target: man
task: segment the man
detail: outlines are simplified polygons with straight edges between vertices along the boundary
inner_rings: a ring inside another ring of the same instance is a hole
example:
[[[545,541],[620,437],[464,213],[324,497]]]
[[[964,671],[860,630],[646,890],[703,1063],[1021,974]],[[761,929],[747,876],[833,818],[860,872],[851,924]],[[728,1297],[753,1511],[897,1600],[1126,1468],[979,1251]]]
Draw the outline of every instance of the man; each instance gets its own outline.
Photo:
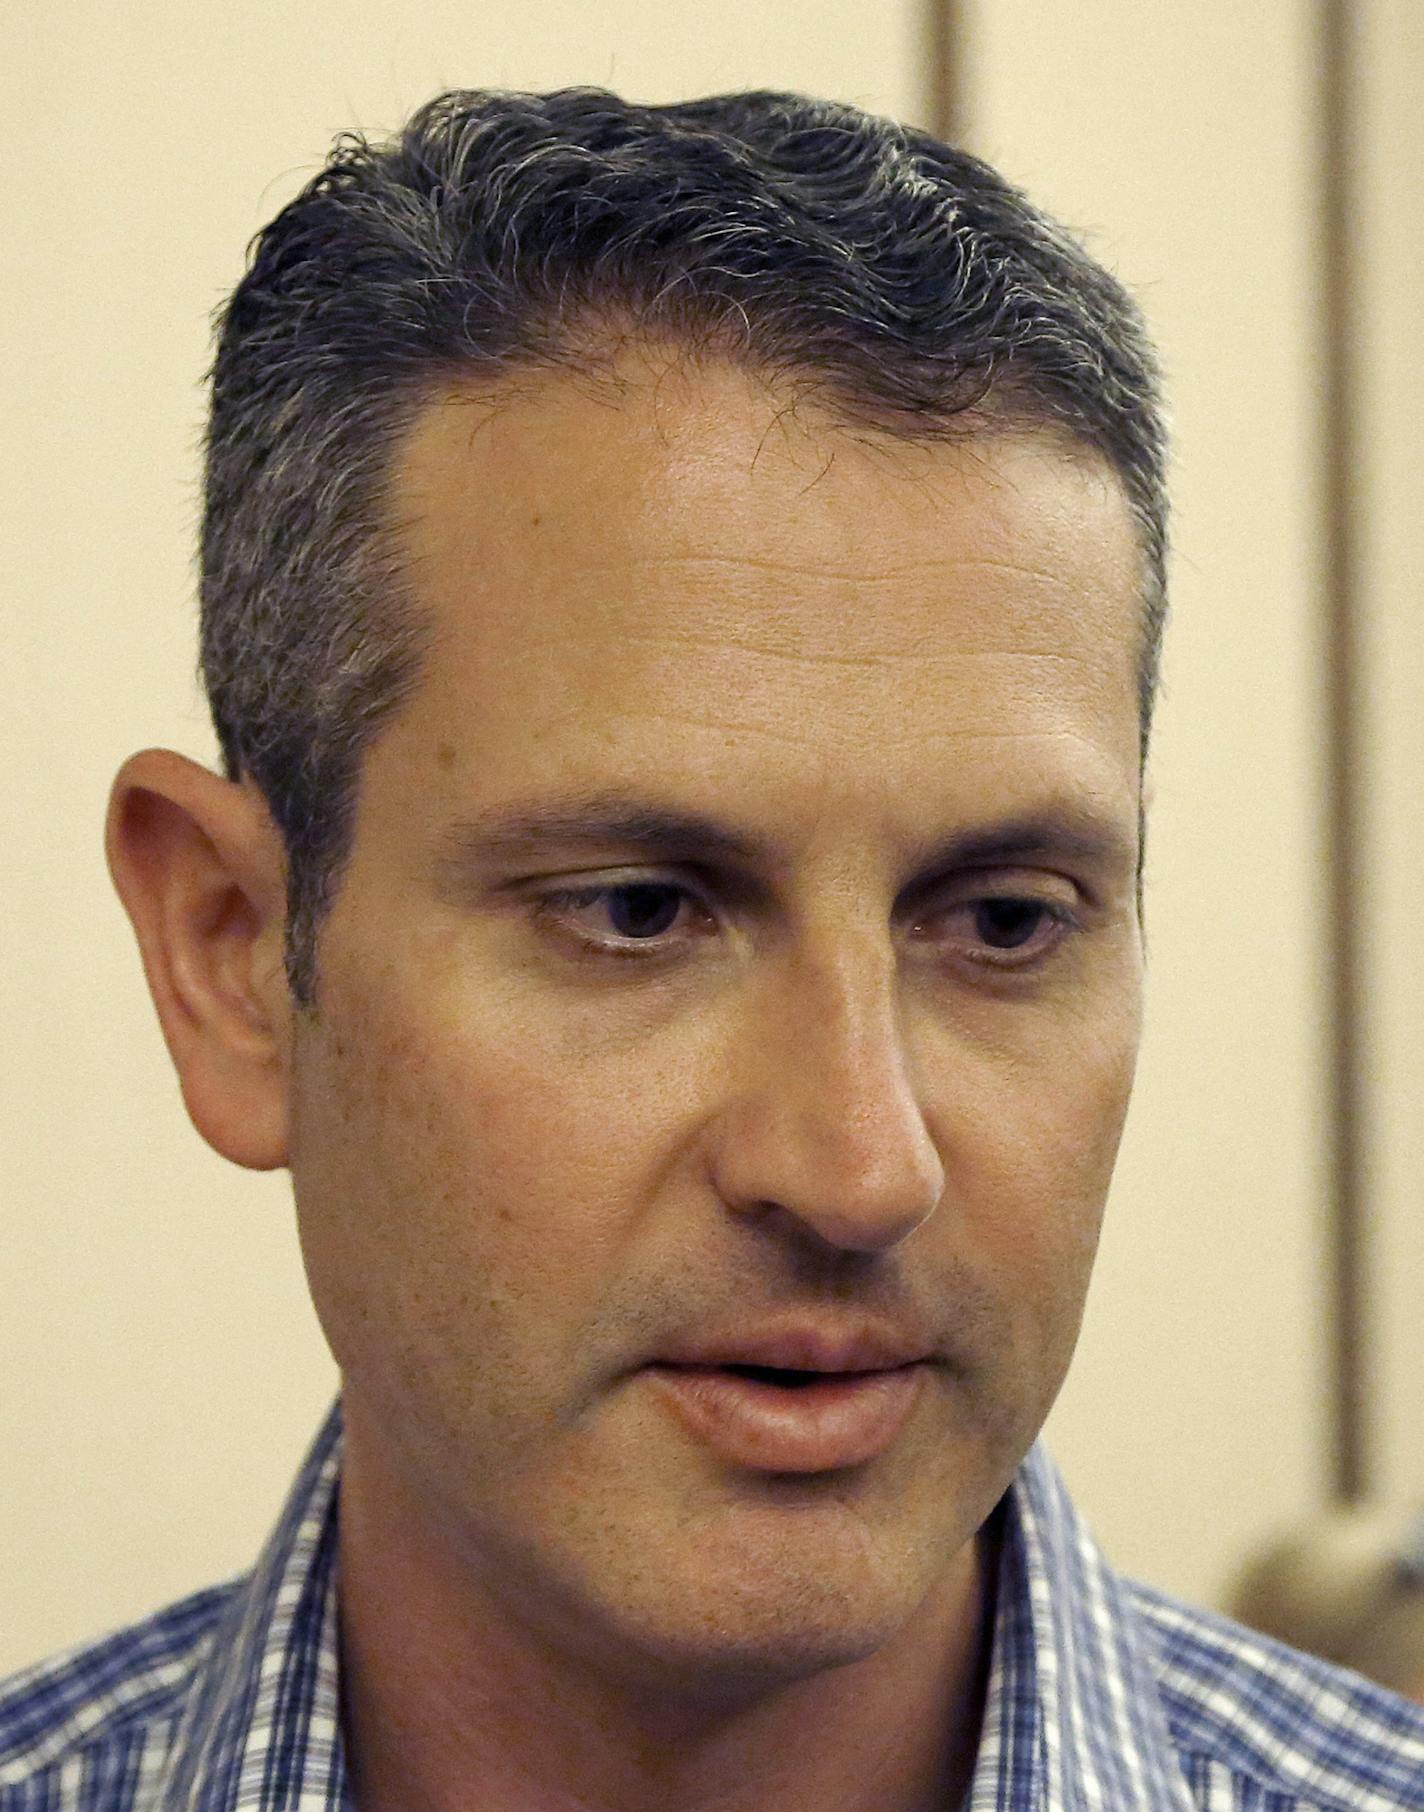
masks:
[[[834,106],[766,93],[653,109],[581,92],[442,97],[387,148],[350,141],[263,236],[224,320],[214,375],[203,557],[203,658],[227,775],[152,750],[127,764],[115,787],[108,847],[194,1124],[237,1164],[290,1168],[313,1298],[342,1372],[343,1394],[253,1575],[14,1682],[0,1701],[0,1808],[358,1807],[363,1812],[1021,1807],[1332,1809],[1424,1805],[1424,1718],[1384,1692],[1120,1582],[1097,1553],[1035,1439],[1069,1364],[1133,1070],[1140,1011],[1140,786],[1164,608],[1162,439],[1150,352],[1119,286],[987,168],[916,133]]]

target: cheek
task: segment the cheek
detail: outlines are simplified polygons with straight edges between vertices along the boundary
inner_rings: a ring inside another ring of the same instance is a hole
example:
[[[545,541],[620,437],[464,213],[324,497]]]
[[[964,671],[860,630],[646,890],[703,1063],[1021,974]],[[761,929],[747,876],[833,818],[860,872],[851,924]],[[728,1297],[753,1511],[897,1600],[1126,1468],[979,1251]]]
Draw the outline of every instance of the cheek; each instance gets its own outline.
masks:
[[[1071,1357],[1096,1254],[1103,1212],[1131,1087],[1136,1044],[1131,1024],[1126,1021],[1110,1038],[1059,1043],[1060,1058],[1050,1064],[1025,1066],[1006,1084],[1000,1076],[995,1100],[974,1103],[950,1185],[965,1202],[964,1235],[973,1268],[989,1279],[1010,1327],[1017,1364],[1038,1377],[1044,1394],[1055,1392]]]
[[[377,1321],[389,1337],[469,1347],[472,1337],[510,1347],[538,1324],[545,1354],[573,1343],[603,1292],[615,1284],[678,1139],[675,1090],[640,1087],[636,1073],[590,1044],[538,1039],[524,1014],[515,1025],[497,1012],[444,1014],[390,978],[366,977],[360,995],[330,988],[324,1029],[301,1054],[293,1167],[313,1289],[333,1342],[361,1338],[364,1323]]]

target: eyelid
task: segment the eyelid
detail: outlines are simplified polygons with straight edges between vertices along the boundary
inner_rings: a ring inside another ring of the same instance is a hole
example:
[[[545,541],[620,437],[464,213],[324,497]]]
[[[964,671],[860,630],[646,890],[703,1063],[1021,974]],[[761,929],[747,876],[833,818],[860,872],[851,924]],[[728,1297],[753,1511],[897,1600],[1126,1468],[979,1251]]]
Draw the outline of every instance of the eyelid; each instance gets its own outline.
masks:
[[[1093,895],[1063,872],[1014,867],[989,867],[948,872],[914,886],[905,896],[901,912],[913,924],[933,913],[992,900],[1017,900],[1034,902],[1057,914],[1065,912],[1077,920],[1084,909],[1091,911],[1097,903]]]
[[[688,870],[675,867],[645,867],[630,865],[539,877],[524,884],[522,890],[538,899],[592,899],[599,895],[636,887],[664,887],[678,890],[710,913],[715,890],[689,875]]]
[[[649,959],[671,956],[689,937],[686,929],[680,938],[668,931],[646,939],[630,938],[611,932],[601,935],[575,927],[566,915],[578,908],[592,906],[605,896],[636,887],[665,888],[680,895],[693,911],[705,920],[717,917],[699,890],[680,877],[640,870],[631,875],[598,873],[568,877],[562,885],[541,886],[534,895],[536,918],[554,921],[585,954]]]
[[[980,897],[1036,897],[1042,890],[1057,888],[1079,894],[1084,891],[1079,882],[1061,869],[1017,864],[1000,864],[967,867],[947,872],[942,878],[942,883],[949,886],[960,886]]]
[[[1069,941],[1088,928],[1080,911],[1061,900],[1046,896],[1042,890],[1006,887],[982,888],[956,897],[931,899],[912,917],[910,935],[920,944],[980,970],[998,972],[1007,979],[1017,971],[1025,978],[1044,969]],[[1023,944],[1000,946],[979,939],[972,931],[966,936],[945,930],[939,922],[955,914],[972,913],[991,903],[1019,904],[1040,912],[1044,917]]]

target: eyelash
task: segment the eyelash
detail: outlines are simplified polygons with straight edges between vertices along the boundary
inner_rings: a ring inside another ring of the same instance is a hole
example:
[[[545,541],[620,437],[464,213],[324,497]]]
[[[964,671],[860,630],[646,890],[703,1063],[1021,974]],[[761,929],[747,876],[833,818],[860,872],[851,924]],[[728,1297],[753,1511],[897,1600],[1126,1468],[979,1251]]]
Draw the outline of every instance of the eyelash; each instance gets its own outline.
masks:
[[[603,958],[649,962],[673,957],[677,950],[660,935],[644,939],[603,940],[569,926],[567,915],[634,888],[677,894],[710,921],[715,917],[688,886],[675,881],[639,880],[551,890],[537,897],[536,918],[551,923],[571,936],[579,957],[595,960]],[[1039,966],[1060,947],[1067,937],[1083,928],[1077,916],[1062,903],[1027,894],[987,893],[953,903],[947,912],[995,905],[1024,907],[1041,913],[1055,930],[1047,949],[1035,948],[1027,956],[1021,955],[1022,945],[999,950],[989,945],[968,960],[983,968],[1003,971],[1024,970]]]

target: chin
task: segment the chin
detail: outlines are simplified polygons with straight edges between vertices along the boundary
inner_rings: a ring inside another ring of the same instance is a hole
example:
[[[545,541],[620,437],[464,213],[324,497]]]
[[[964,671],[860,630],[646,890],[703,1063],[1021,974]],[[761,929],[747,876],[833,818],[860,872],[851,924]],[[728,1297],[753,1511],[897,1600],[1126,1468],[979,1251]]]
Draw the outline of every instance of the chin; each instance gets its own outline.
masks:
[[[599,1668],[605,1680],[623,1674],[625,1683],[648,1695],[694,1699],[700,1708],[737,1705],[794,1687],[817,1676],[868,1660],[891,1645],[909,1620],[904,1614],[869,1616],[863,1607],[787,1602],[759,1607],[703,1605],[703,1622],[674,1627],[663,1617],[657,1625],[619,1628],[624,1667],[611,1663],[609,1645],[599,1650]]]
[[[944,1558],[952,1550],[919,1534],[873,1534],[843,1508],[827,1522],[823,1505],[812,1529],[803,1514],[774,1511],[778,1526],[758,1530],[739,1517],[733,1526],[688,1530],[675,1553],[668,1549],[628,1581],[614,1602],[590,1608],[602,1634],[588,1648],[605,1677],[623,1655],[630,1682],[676,1694],[695,1692],[701,1702],[735,1702],[866,1660],[894,1643],[948,1589],[956,1587],[963,1574]]]

